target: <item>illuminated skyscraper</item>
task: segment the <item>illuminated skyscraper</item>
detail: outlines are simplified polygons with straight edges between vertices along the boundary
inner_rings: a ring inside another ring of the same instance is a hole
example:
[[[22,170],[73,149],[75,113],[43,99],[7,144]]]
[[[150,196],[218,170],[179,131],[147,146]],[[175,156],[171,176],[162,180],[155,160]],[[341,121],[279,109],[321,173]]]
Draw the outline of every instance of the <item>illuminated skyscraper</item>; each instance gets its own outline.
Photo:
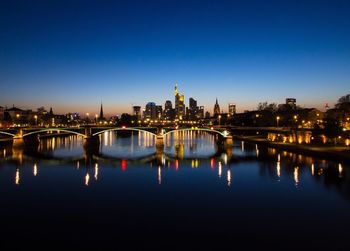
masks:
[[[172,102],[169,100],[168,99],[165,103],[164,110],[164,119],[169,120],[174,120],[175,118],[175,109],[172,108]]]
[[[161,105],[157,105],[156,108],[156,118],[158,119],[162,119],[163,117],[163,110]]]
[[[181,120],[183,119],[185,111],[184,99],[184,95],[179,93],[178,89],[178,85],[176,83],[174,91],[175,101],[175,111],[176,119]]]

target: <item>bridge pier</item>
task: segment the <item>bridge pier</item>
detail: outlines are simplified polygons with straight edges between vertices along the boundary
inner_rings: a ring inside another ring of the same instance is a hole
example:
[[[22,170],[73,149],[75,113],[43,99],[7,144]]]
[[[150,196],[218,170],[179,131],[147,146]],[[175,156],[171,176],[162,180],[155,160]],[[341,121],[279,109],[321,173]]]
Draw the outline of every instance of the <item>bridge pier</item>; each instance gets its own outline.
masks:
[[[90,154],[99,153],[100,141],[98,136],[91,136],[89,137],[84,137],[84,144],[83,146],[86,153]]]
[[[164,148],[164,136],[159,134],[159,135],[156,136],[156,149],[159,150],[163,150]]]
[[[19,129],[17,133],[13,138],[13,148],[22,148],[26,145],[25,144],[23,136],[23,129]]]
[[[233,140],[232,136],[229,135],[225,137],[224,140],[224,144],[225,148],[228,147],[232,147],[233,145]]]
[[[20,136],[16,135],[13,139],[13,148],[23,148],[25,146],[25,142],[24,141],[23,136]]]

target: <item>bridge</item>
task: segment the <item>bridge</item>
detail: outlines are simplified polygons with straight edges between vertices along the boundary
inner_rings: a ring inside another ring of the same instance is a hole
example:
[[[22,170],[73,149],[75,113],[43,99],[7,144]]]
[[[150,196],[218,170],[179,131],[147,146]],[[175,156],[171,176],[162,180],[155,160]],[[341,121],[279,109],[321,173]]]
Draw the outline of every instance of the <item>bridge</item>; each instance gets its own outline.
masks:
[[[175,132],[198,131],[206,132],[218,135],[218,143],[222,143],[226,146],[232,146],[233,144],[232,136],[230,135],[229,131],[224,128],[214,128],[198,127],[182,128],[174,127],[176,128],[148,127],[100,127],[87,126],[83,127],[71,127],[61,128],[57,127],[53,128],[13,128],[0,130],[0,135],[8,136],[13,142],[13,147],[21,147],[27,144],[34,144],[39,142],[39,137],[48,133],[66,133],[80,136],[84,138],[84,145],[88,146],[99,145],[99,135],[111,131],[129,131],[146,132],[152,134],[156,139],[156,147],[159,149],[164,147],[164,138],[168,135]]]

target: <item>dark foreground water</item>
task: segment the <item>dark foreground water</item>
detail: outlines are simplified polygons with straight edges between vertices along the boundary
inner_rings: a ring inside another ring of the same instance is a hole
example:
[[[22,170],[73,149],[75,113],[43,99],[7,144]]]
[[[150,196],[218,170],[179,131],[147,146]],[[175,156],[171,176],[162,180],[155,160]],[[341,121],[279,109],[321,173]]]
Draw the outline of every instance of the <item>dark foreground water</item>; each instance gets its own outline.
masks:
[[[101,146],[98,152],[85,153],[81,139],[73,136],[43,139],[36,149],[14,149],[10,146],[0,148],[0,214],[1,224],[0,237],[1,245],[32,247],[44,246],[49,250],[56,247],[111,247],[115,249],[147,248],[187,250],[209,248],[213,250],[224,248],[230,250],[350,250],[350,167],[344,163],[313,158],[237,141],[232,150],[217,152],[214,136],[199,133],[174,135],[167,139],[164,153],[156,152],[153,138],[146,134],[134,134],[130,137],[120,137],[111,132],[101,136]]]

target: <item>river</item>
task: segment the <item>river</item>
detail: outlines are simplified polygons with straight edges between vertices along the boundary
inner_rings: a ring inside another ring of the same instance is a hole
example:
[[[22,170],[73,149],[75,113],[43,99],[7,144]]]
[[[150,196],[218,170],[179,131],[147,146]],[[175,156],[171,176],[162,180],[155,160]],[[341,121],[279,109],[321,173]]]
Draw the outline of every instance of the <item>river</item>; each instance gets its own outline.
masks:
[[[348,250],[350,229],[350,167],[347,163],[329,161],[236,140],[232,149],[217,148],[215,136],[204,132],[187,132],[170,134],[165,140],[164,151],[156,151],[154,137],[148,133],[135,132],[130,135],[107,132],[100,136],[100,148],[92,153],[83,148],[83,139],[78,136],[43,138],[36,148],[13,149],[11,145],[0,147],[0,204],[1,226],[0,240],[10,246],[43,244],[44,239],[60,245],[70,244],[76,247],[113,245],[116,249],[122,245],[150,247],[186,249],[227,247],[239,250],[261,249],[276,250]]]

